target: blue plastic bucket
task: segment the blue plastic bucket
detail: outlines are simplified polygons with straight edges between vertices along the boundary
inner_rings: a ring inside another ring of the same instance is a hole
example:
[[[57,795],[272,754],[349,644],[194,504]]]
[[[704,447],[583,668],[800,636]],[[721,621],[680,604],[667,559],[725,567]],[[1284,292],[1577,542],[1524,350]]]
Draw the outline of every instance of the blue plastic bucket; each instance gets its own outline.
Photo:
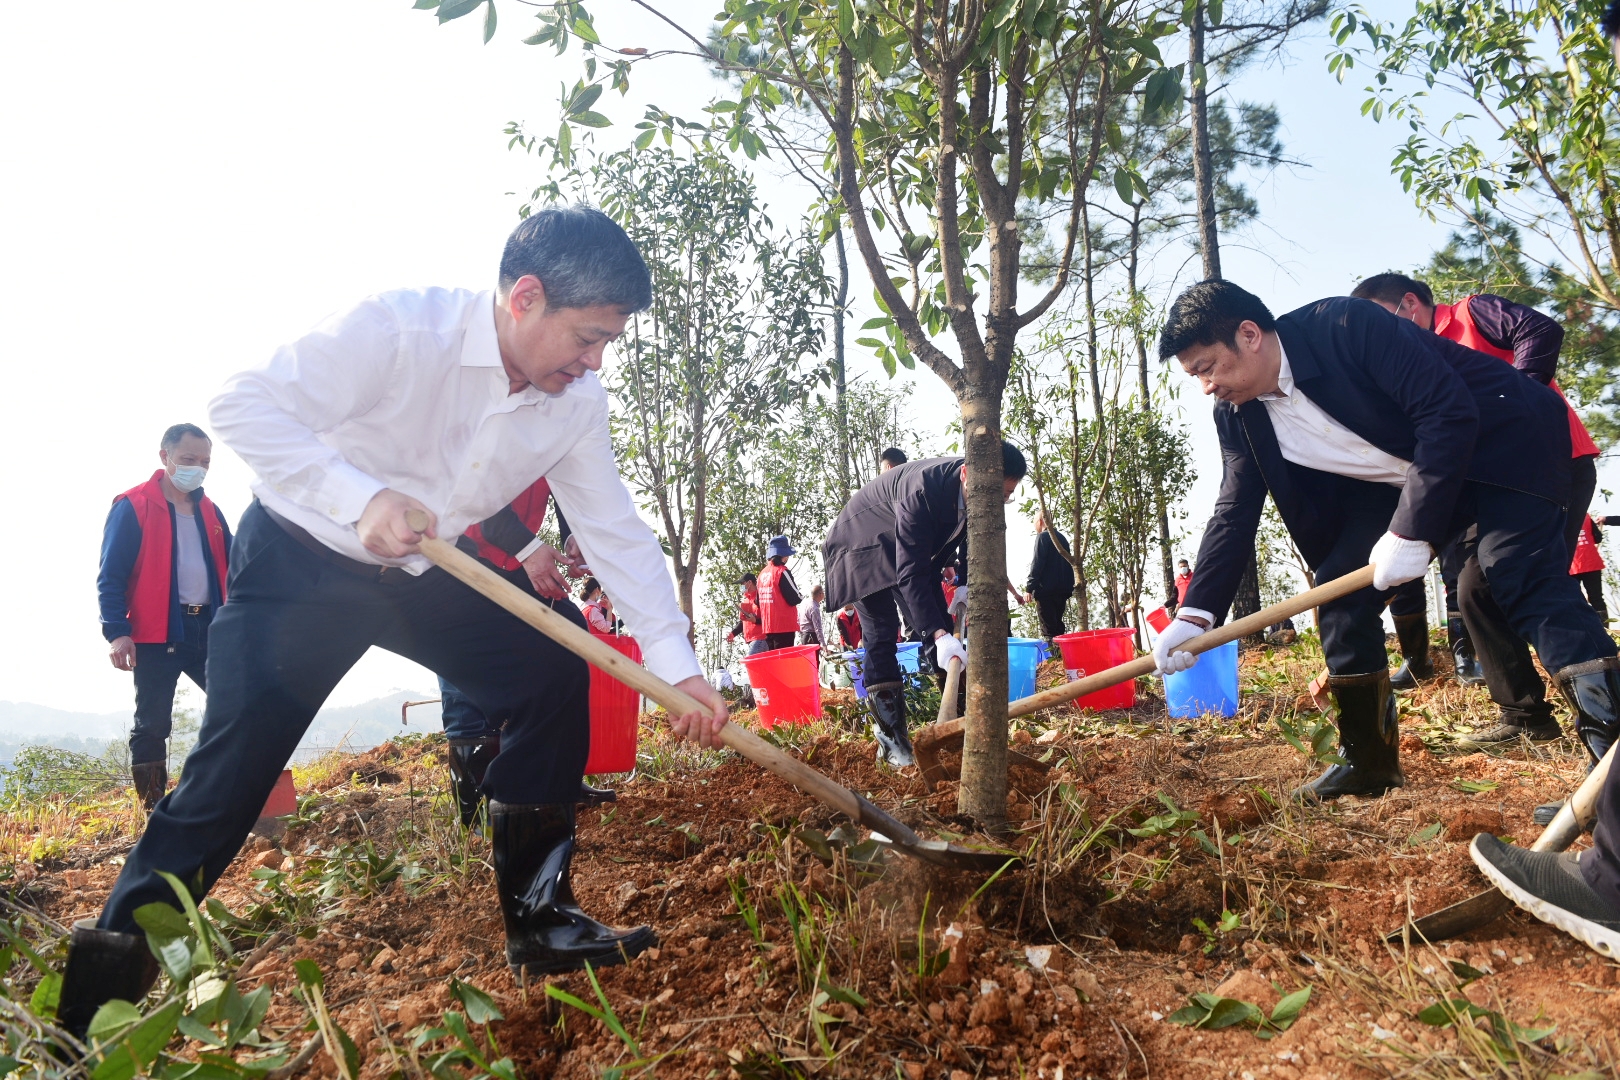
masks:
[[[867,696],[862,671],[862,665],[865,655],[865,649],[852,651],[847,651],[842,654],[848,665],[850,675],[856,695],[858,700],[864,700]]]
[[[1169,716],[1176,718],[1190,718],[1213,713],[1228,717],[1236,715],[1239,699],[1238,676],[1238,642],[1233,641],[1199,655],[1196,664],[1188,670],[1163,676]]]
[[[1038,666],[1048,655],[1045,643],[1038,639],[1011,638],[1007,638],[1008,659],[1008,698],[1009,702],[1034,695],[1036,686],[1036,674]]]

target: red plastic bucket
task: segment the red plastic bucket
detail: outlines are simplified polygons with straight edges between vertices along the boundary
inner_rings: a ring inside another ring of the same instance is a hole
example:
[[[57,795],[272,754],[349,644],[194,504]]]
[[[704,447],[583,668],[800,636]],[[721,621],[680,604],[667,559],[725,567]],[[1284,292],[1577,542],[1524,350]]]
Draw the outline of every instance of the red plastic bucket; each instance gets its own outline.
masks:
[[[802,645],[759,653],[744,658],[762,724],[768,729],[783,724],[805,724],[822,717],[821,690],[818,675],[819,645]]]
[[[592,665],[590,669],[590,691],[589,696],[591,736],[586,773],[593,775],[634,771],[636,764],[640,696],[638,692]],[[637,664],[642,663],[642,653],[638,643],[631,637],[592,633],[594,637],[618,651]]]
[[[1068,682],[1131,661],[1134,657],[1134,630],[1130,628],[1106,628],[1060,635],[1053,639],[1061,651]],[[1130,708],[1135,705],[1135,680],[1130,678],[1119,684],[1078,698],[1072,703],[1076,708],[1100,710]]]

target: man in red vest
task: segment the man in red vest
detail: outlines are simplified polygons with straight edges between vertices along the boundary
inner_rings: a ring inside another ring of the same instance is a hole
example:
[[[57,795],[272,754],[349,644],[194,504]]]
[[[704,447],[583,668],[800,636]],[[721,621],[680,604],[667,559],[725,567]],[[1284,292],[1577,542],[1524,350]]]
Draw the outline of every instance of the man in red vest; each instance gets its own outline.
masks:
[[[160,468],[148,480],[117,497],[106,520],[98,580],[100,619],[114,668],[133,672],[136,694],[134,721],[129,741],[135,792],[149,811],[167,790],[167,747],[177,683],[182,672],[204,691],[209,625],[215,612],[224,603],[231,535],[223,515],[200,489],[211,460],[211,441],[199,427],[178,423],[163,433],[159,450]]]
[[[1558,392],[1555,377],[1564,331],[1556,321],[1529,307],[1489,293],[1476,294],[1449,305],[1437,304],[1427,284],[1397,273],[1383,273],[1364,279],[1352,293],[1459,344],[1506,361],[1530,378]],[[1462,619],[1475,646],[1488,690],[1502,713],[1499,726],[1464,741],[1467,746],[1484,747],[1515,743],[1523,736],[1539,742],[1562,737],[1525,641],[1513,631],[1486,584],[1478,561],[1464,565],[1459,576]],[[1565,520],[1565,547],[1572,553],[1595,489],[1598,448],[1573,409],[1566,405],[1572,449],[1569,502]]]
[[[777,536],[770,541],[767,548],[767,563],[758,574],[758,594],[761,624],[767,651],[791,647],[799,627],[798,608],[803,601],[790,572],[786,566],[787,558],[796,553],[785,536]]]

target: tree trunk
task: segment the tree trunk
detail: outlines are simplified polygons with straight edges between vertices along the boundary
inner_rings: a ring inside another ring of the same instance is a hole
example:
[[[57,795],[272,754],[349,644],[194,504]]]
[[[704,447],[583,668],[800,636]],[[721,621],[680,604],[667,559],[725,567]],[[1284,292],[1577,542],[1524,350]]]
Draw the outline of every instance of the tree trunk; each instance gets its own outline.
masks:
[[[1208,116],[1207,74],[1205,70],[1205,43],[1204,4],[1198,3],[1195,7],[1189,46],[1189,66],[1192,76],[1192,93],[1190,97],[1190,115],[1193,137],[1193,164],[1197,201],[1198,233],[1203,272],[1206,279],[1222,277]],[[1257,557],[1252,551],[1232,604],[1232,616],[1240,618],[1260,610]],[[1249,636],[1250,641],[1263,641],[1263,633]]]
[[[989,826],[1005,823],[1008,784],[1007,625],[1004,583],[1006,577],[1005,510],[1002,478],[1001,388],[974,384],[988,382],[987,373],[973,373],[982,376],[969,382],[967,399],[962,404],[967,483],[966,488],[969,596],[969,621],[972,638],[973,678],[969,680],[958,812]]]
[[[834,232],[834,245],[838,270],[838,280],[833,318],[834,330],[834,359],[835,397],[838,427],[839,482],[842,502],[847,502],[852,490],[853,465],[851,452],[847,397],[847,377],[845,343],[845,333],[849,286],[849,267],[840,218],[839,228]]]

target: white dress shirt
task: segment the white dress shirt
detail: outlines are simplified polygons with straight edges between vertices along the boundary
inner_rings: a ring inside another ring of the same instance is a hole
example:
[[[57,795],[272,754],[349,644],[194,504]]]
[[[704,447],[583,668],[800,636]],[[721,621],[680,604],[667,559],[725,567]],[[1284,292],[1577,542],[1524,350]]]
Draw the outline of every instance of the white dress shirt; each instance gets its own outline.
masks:
[[[1295,387],[1289,362],[1279,339],[1280,364],[1277,393],[1259,395],[1258,400],[1264,403],[1283,457],[1291,462],[1320,471],[1403,487],[1410,463],[1381,450],[1335,419]]]
[[[255,472],[254,493],[267,507],[296,523],[332,550],[363,563],[400,565],[418,575],[432,566],[423,555],[388,561],[364,549],[355,527],[367,503],[379,491],[389,487],[419,500],[438,515],[437,536],[448,541],[502,508],[540,477],[546,477],[589,563],[641,645],[648,669],[671,683],[702,673],[687,637],[689,622],[676,603],[661,547],[619,477],[609,434],[607,393],[591,372],[554,396],[529,386],[513,395],[498,349],[492,292],[428,289],[382,293],[328,319],[298,341],[281,347],[264,366],[235,375],[209,406],[213,429]]]

